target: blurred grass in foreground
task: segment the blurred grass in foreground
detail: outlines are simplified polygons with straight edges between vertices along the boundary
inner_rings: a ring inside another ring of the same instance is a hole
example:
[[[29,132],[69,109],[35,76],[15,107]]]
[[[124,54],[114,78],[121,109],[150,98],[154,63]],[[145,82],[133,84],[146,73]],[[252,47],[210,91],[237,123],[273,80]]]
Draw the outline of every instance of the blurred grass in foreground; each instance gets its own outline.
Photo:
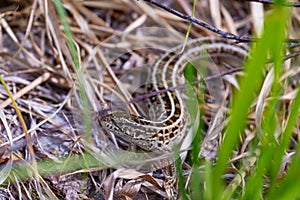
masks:
[[[298,148],[295,156],[291,163],[286,176],[282,181],[278,176],[279,171],[291,138],[292,130],[298,120],[300,101],[300,94],[298,92],[289,110],[288,120],[284,129],[278,128],[278,124],[283,122],[275,120],[281,115],[279,98],[282,92],[282,83],[279,81],[283,70],[283,58],[285,50],[285,42],[288,25],[290,22],[290,9],[275,5],[270,15],[266,17],[264,31],[261,38],[252,44],[251,57],[246,63],[244,72],[245,74],[240,81],[240,90],[236,92],[230,116],[230,120],[226,128],[224,140],[220,148],[215,166],[204,162],[205,168],[205,178],[200,176],[191,180],[191,188],[195,189],[194,185],[200,186],[199,190],[203,192],[201,197],[197,199],[259,199],[263,198],[272,199],[294,199],[299,196],[300,192],[299,190],[300,180],[296,178],[300,171],[299,161],[296,156],[299,152]],[[273,73],[274,78],[270,95],[271,97],[264,111],[261,127],[257,127],[256,138],[251,142],[252,150],[249,155],[243,158],[237,171],[235,178],[226,188],[222,176],[226,171],[230,157],[239,143],[239,135],[244,133],[246,121],[251,104],[259,94],[261,86],[264,81],[266,69],[266,63],[269,58],[273,61]],[[276,139],[279,130],[280,136]],[[194,166],[199,166],[196,162]],[[254,163],[252,167],[249,166]]]

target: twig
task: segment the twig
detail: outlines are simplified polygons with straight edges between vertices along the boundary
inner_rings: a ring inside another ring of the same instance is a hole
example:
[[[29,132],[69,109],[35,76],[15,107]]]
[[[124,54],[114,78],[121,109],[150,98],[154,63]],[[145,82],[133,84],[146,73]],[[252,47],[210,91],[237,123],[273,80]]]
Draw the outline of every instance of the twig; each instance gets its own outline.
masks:
[[[158,1],[152,0],[143,0],[157,6],[158,7],[163,9],[177,16],[190,22],[194,23],[203,27],[224,37],[224,38],[237,40],[239,42],[251,42],[258,40],[257,38],[246,37],[244,36],[240,36],[227,32],[217,29],[217,28],[203,22],[199,20],[198,19],[188,15],[186,15],[178,11],[157,2]],[[287,46],[290,47],[299,46],[300,42],[300,39],[288,39],[284,42],[291,44]],[[274,4],[274,2],[269,0],[243,0],[246,1],[250,1],[263,3],[270,4]],[[281,5],[292,7],[290,6],[296,7],[300,7],[300,2],[295,2],[297,3],[284,3]]]
[[[170,92],[177,90],[182,90],[187,88],[188,87],[186,84],[182,84],[180,85],[174,86],[163,89],[158,90],[156,91],[152,91],[146,94],[137,95],[129,101],[128,102],[120,103],[119,105],[115,105],[114,108],[109,107],[111,108],[104,109],[98,112],[98,117],[104,116],[105,115],[110,111],[124,108],[124,106],[132,104],[134,104],[145,99],[151,98],[151,97],[159,95],[163,93]],[[235,72],[240,71],[244,68],[242,67],[234,67],[234,68],[218,73],[220,74],[215,74],[204,78],[204,81],[207,81],[222,77],[226,75],[231,74]],[[203,80],[198,80],[200,81],[196,81],[192,84],[197,84]]]
[[[201,21],[196,18],[192,17],[193,16],[186,15],[178,11],[164,5],[154,0],[143,0],[157,6],[177,16],[190,22],[194,23],[203,27],[211,31],[223,36],[224,38],[237,40],[239,42],[249,42],[254,40],[254,38],[247,37],[243,36],[238,36],[234,34],[227,32],[223,31]]]

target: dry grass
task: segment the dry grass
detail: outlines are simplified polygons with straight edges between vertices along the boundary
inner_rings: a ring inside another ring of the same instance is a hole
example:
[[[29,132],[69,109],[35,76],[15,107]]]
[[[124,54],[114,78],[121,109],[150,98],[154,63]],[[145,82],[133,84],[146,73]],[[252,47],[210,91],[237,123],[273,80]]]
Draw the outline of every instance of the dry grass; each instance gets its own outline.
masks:
[[[97,123],[92,123],[89,133],[83,127],[82,119],[78,118],[82,113],[82,105],[77,102],[80,97],[79,87],[74,62],[58,15],[52,1],[42,0],[23,1],[19,0],[0,2],[0,72],[19,107],[28,130],[24,131],[21,121],[4,87],[0,84],[0,119],[0,149],[2,170],[0,174],[0,195],[13,199],[21,196],[25,199],[35,198],[66,199],[111,199],[115,198],[132,199],[158,199],[167,197],[163,187],[164,181],[159,170],[155,172],[136,169],[126,166],[119,149],[127,146],[112,135],[106,134]],[[143,45],[167,50],[172,46],[183,42],[175,31],[185,34],[189,24],[181,19],[141,1],[104,0],[100,1],[80,1],[64,0],[63,3],[68,13],[67,21],[71,27],[83,76],[86,81],[86,91],[90,107],[92,121],[97,121],[98,112],[108,107],[111,93],[126,102],[130,101],[131,86],[120,81],[123,74],[130,69],[155,61],[161,53],[160,51],[134,51],[118,57],[122,52],[118,46],[112,50],[109,45],[113,45],[117,35],[126,31],[131,44],[117,44],[133,47]],[[263,23],[262,15],[268,15],[268,9],[259,4],[240,1],[232,1],[207,0],[197,2],[195,17],[219,28],[235,34],[253,36],[261,33]],[[239,161],[248,156],[251,143],[261,128],[265,107],[269,100],[273,77],[271,71],[266,71],[265,80],[260,92],[252,106],[247,121],[247,126],[240,138],[240,148],[235,151],[230,161],[227,175],[236,174]],[[283,88],[281,99],[281,118],[275,119],[280,130],[284,128],[287,117],[286,113],[295,96],[299,73],[298,59],[289,59],[284,66],[284,73],[280,78]],[[164,4],[191,15],[193,0],[166,0]],[[233,92],[237,86],[237,73],[226,76],[226,90],[227,108],[231,104]],[[237,187],[243,183],[246,172],[251,170],[256,161],[255,157],[251,157],[247,168],[231,181],[231,187]],[[298,140],[298,130],[295,126],[290,148],[282,165],[280,176],[284,174],[294,147]],[[61,168],[54,172],[49,169],[48,173],[40,173],[34,160],[58,164]],[[289,34],[289,38],[299,38],[297,25],[300,20],[299,10],[293,9],[293,23]],[[164,28],[172,31],[166,33],[173,36],[161,36],[156,32],[150,33],[134,30],[152,26]],[[191,38],[216,35],[198,26],[192,26]],[[205,112],[203,119],[208,127],[210,119],[210,109],[215,105],[207,103],[202,106]],[[10,170],[15,166],[26,166],[28,171],[21,171],[27,179],[23,179]],[[183,165],[189,181],[191,164],[187,158]],[[101,164],[89,164],[86,152]],[[81,156],[81,160],[72,163],[73,156]],[[114,37],[99,47],[98,45],[108,37]],[[135,107],[130,105],[131,112],[138,113]],[[138,80],[138,68],[134,75]],[[24,137],[30,133],[30,139]],[[229,109],[222,111],[228,113]]]

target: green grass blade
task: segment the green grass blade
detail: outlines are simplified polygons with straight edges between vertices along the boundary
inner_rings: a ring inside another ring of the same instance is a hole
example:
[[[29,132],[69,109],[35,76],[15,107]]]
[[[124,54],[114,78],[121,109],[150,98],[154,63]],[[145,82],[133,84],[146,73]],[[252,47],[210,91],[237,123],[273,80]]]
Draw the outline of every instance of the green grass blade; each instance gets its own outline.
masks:
[[[300,152],[300,144],[298,143],[296,152],[287,172],[285,179],[274,187],[269,194],[268,193],[267,199],[295,199],[295,198],[300,196],[300,192],[299,188],[300,182],[299,176],[300,170],[300,158],[299,160]],[[285,152],[284,151],[288,145],[292,134],[292,131],[294,127],[298,120],[300,112],[300,86],[298,86],[298,90],[297,95],[291,107],[291,112],[288,118],[287,124],[285,129],[282,135],[283,135],[282,143],[279,147],[281,152]],[[277,163],[279,166],[280,161],[279,163]]]
[[[276,27],[276,31],[280,33],[284,32],[287,16],[287,12],[285,8],[276,7],[271,15],[266,20],[266,25],[261,40],[257,41],[256,45],[253,49],[251,54],[252,56],[246,64],[245,75],[241,81],[241,85],[240,90],[235,98],[233,106],[231,118],[228,126],[223,144],[221,145],[216,166],[213,171],[213,181],[212,183],[215,189],[214,195],[214,199],[221,199],[224,188],[221,178],[229,158],[233,149],[237,143],[239,134],[243,131],[245,124],[246,117],[247,117],[249,108],[255,97],[261,85],[263,78],[263,69],[267,60],[268,50],[275,46],[271,43],[278,39],[278,42],[282,43],[282,38],[269,37],[274,34],[274,27]],[[252,194],[252,199],[259,198],[262,182],[263,169],[256,172],[255,183],[255,187],[248,187],[245,198],[247,199],[248,194]],[[278,21],[277,16],[281,16],[282,20]],[[251,191],[251,188],[255,190],[255,192]],[[254,193],[257,196],[253,198]]]
[[[85,136],[88,141],[89,141],[90,137],[91,123],[89,106],[88,99],[84,85],[83,73],[80,69],[80,64],[74,41],[69,23],[67,21],[67,14],[61,2],[61,0],[56,0],[52,1],[54,2],[58,15],[64,28],[64,32],[66,36],[67,42],[68,47],[75,67],[75,71],[78,79],[79,85],[79,89],[81,97],[83,108],[83,123],[85,132]]]

